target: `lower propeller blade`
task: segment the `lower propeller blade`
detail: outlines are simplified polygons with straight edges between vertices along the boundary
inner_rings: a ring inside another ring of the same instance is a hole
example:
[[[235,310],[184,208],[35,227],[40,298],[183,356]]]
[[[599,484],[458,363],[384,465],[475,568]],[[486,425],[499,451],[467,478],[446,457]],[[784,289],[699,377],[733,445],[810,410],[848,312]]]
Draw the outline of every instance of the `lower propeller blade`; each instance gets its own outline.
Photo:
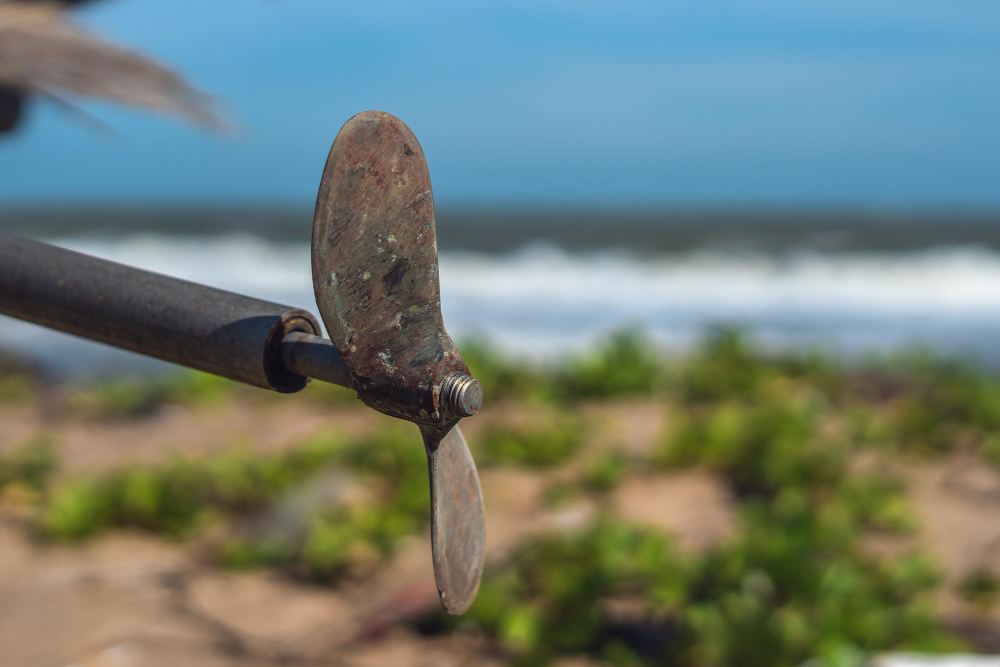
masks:
[[[440,441],[431,430],[423,430],[429,465],[431,493],[431,526],[433,561],[436,582],[442,604],[449,613],[460,614],[467,610],[475,597],[483,570],[485,554],[485,513],[481,489],[475,464],[459,427],[455,425]]]

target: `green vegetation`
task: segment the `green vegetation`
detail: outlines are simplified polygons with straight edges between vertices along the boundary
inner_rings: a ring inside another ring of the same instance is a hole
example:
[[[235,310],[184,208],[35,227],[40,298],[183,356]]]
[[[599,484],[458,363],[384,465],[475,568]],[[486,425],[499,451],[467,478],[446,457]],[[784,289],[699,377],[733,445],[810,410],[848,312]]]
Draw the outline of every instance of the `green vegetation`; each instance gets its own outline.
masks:
[[[967,572],[958,583],[957,589],[958,595],[972,605],[984,611],[991,611],[1000,599],[1000,578],[992,570],[982,567],[978,567]]]
[[[423,529],[429,520],[430,506],[425,455],[415,429],[392,428],[344,449],[341,462],[366,484],[371,497],[362,502],[346,505],[339,505],[317,513],[301,543],[289,545],[282,566],[309,578],[329,583],[346,573],[365,572],[372,566],[393,553],[400,539]]]
[[[41,388],[41,384],[36,373],[32,373],[28,367],[7,356],[0,354],[0,404],[15,403],[22,403],[36,397]]]
[[[739,665],[796,665],[814,657],[827,665],[857,664],[863,652],[899,648],[938,650],[960,646],[936,625],[928,599],[937,582],[937,572],[927,560],[915,554],[887,563],[862,556],[843,518],[818,511],[792,494],[749,508],[745,532],[731,543],[701,556],[681,556],[671,547],[669,537],[603,516],[578,533],[540,537],[522,546],[510,562],[488,571],[477,600],[465,619],[458,621],[437,613],[423,623],[430,628],[473,622],[489,635],[512,660],[522,664],[546,664],[561,655],[587,653],[616,664]]]
[[[0,404],[7,403],[22,403],[34,397],[38,387],[36,382],[26,375],[16,374],[6,376],[0,376]]]
[[[68,409],[71,413],[90,418],[135,418],[147,416],[166,404],[201,405],[217,403],[233,390],[248,393],[255,391],[229,380],[189,369],[147,379],[123,378],[71,388],[66,399]]]
[[[58,463],[52,440],[45,436],[38,436],[29,440],[10,452],[0,452],[0,493],[6,486],[18,484],[36,492],[44,490],[58,467]]]
[[[461,341],[459,345],[463,357],[471,372],[480,382],[488,400],[497,401],[513,399],[518,401],[545,402],[555,398],[555,386],[549,377],[549,368],[520,363],[508,357],[496,348],[481,341]]]
[[[603,452],[585,462],[581,475],[581,484],[586,490],[597,493],[605,492],[619,485],[625,477],[628,471],[629,461],[627,456],[620,451],[612,450]]]
[[[567,367],[558,377],[558,386],[561,394],[568,398],[607,398],[624,396],[647,395],[663,386],[665,370],[662,357],[648,340],[636,333],[627,331],[615,334],[611,339],[588,354],[571,360]]]
[[[79,540],[115,526],[137,528],[172,537],[191,537],[209,524],[232,522],[228,537],[218,545],[216,557],[222,564],[239,568],[270,566],[282,568],[297,575],[323,582],[333,582],[341,575],[375,563],[392,553],[400,539],[423,528],[430,514],[425,455],[416,430],[396,427],[347,444],[330,435],[317,436],[281,454],[266,456],[242,447],[201,459],[180,457],[159,466],[122,468],[98,478],[76,478],[56,485],[42,503],[36,522],[42,535],[51,539]],[[264,513],[286,494],[300,487],[323,469],[348,470],[364,483],[369,494],[360,502],[342,503],[335,499],[310,508],[305,530],[291,535],[280,525],[267,532],[241,535],[233,530],[241,517]]]
[[[584,425],[581,420],[571,416],[548,415],[544,418],[536,418],[527,424],[516,426],[504,426],[491,429],[481,436],[475,451],[478,461],[482,466],[501,465],[514,465],[539,468],[554,466],[568,461],[583,446]]]
[[[860,665],[868,653],[900,649],[935,650],[957,647],[931,606],[944,578],[926,555],[906,547],[919,524],[898,471],[909,463],[961,451],[1000,467],[1000,378],[981,369],[916,353],[847,365],[817,353],[766,354],[735,332],[720,330],[685,359],[665,359],[640,335],[622,333],[586,355],[543,367],[517,363],[485,345],[463,345],[463,354],[491,401],[512,403],[503,423],[488,422],[471,444],[485,475],[490,467],[525,468],[547,476],[542,504],[554,509],[590,496],[598,513],[583,529],[532,536],[489,566],[476,603],[462,620],[432,610],[417,623],[425,633],[473,627],[500,656],[518,664],[544,664],[579,655],[619,665]],[[234,568],[271,567],[325,585],[368,575],[395,553],[404,537],[426,530],[429,511],[425,457],[415,428],[401,426],[351,440],[319,435],[279,454],[260,455],[245,447],[205,458],[180,458],[152,467],[128,467],[99,476],[53,480],[56,460],[43,440],[0,456],[0,485],[34,488],[37,499],[36,526],[48,539],[81,539],[120,525],[177,537],[201,536],[218,563]],[[664,475],[685,467],[707,471],[728,487],[739,522],[724,541],[698,553],[681,553],[666,532],[628,523],[615,514],[616,489],[635,475]],[[74,413],[96,418],[141,417],[166,404],[209,405],[245,389],[207,376],[192,374],[161,381],[111,384],[71,392]],[[587,446],[601,434],[598,402],[627,398],[666,415],[666,429],[649,452]],[[977,608],[989,611],[1000,597],[1000,578],[985,569],[964,574],[954,591]],[[353,392],[315,382],[304,395],[322,404],[356,403]],[[894,546],[891,558],[878,555],[871,545],[876,534]],[[317,496],[316,485],[347,490],[330,498]]]
[[[886,560],[871,556],[863,549],[863,537],[872,530],[906,533],[915,525],[900,484],[888,476],[851,472],[847,445],[822,427],[829,404],[810,394],[782,402],[761,398],[758,404],[728,397],[675,424],[656,458],[663,466],[702,465],[719,473],[741,499],[742,528],[735,537],[709,552],[683,558],[671,548],[669,536],[627,524],[611,515],[602,515],[582,532],[537,538],[522,546],[511,561],[489,572],[469,617],[514,660],[524,664],[546,664],[561,655],[588,653],[617,664],[740,665],[797,665],[811,658],[828,665],[858,664],[867,652],[898,649],[937,650],[959,646],[937,623],[930,604],[940,576],[931,562],[917,552]],[[600,490],[617,481],[624,459],[607,455],[584,475],[591,489]],[[439,615],[427,623],[446,627],[454,622]]]
[[[181,457],[156,467],[130,467],[117,470],[98,479],[72,479],[56,487],[44,502],[37,522],[44,536],[60,539],[77,539],[93,535],[111,526],[130,526],[173,536],[187,536],[218,514],[244,512],[260,508],[284,490],[332,461],[340,452],[339,442],[329,438],[317,438],[289,452],[271,457],[258,455],[245,448],[234,449],[224,454],[199,460]]]
[[[662,357],[656,349],[644,336],[632,331],[623,331],[615,334],[606,342],[584,354],[571,358],[564,364],[530,364],[516,361],[480,341],[463,342],[460,346],[464,358],[474,376],[481,382],[486,396],[491,400],[513,399],[530,402],[569,401],[648,395],[662,388],[666,379],[666,366]]]
[[[942,577],[933,563],[918,551],[883,559],[866,550],[865,539],[874,532],[906,537],[918,526],[901,481],[884,465],[856,467],[859,454],[935,456],[971,444],[987,458],[1000,458],[991,408],[1000,380],[955,364],[933,363],[919,355],[854,367],[836,366],[819,355],[768,356],[755,351],[736,333],[721,331],[709,339],[703,349],[658,377],[666,379],[646,386],[669,406],[668,428],[650,463],[663,469],[698,466],[722,476],[738,500],[742,523],[736,534],[717,547],[696,555],[679,555],[666,534],[624,523],[607,510],[582,531],[532,538],[496,568],[490,568],[467,620],[456,621],[436,612],[422,622],[428,631],[473,621],[513,662],[544,665],[562,656],[585,654],[616,664],[739,665],[861,665],[867,653],[901,649],[934,651],[961,647],[937,622],[931,604]],[[628,470],[624,456],[610,453],[585,462],[578,483],[593,493],[613,487]],[[961,594],[983,605],[997,594],[996,578],[978,572],[962,583]],[[565,481],[550,486],[545,499],[550,506],[568,502],[579,490]]]
[[[624,481],[636,463],[623,452],[616,450],[607,450],[586,456],[581,465],[572,469],[570,477],[564,475],[544,487],[541,500],[544,506],[551,509],[560,508],[580,499],[584,495],[588,494],[602,501],[607,501],[607,494]]]
[[[663,446],[655,456],[665,466],[703,464],[724,475],[741,495],[760,494],[773,495],[790,485],[796,488],[818,484],[826,484],[842,475],[846,460],[846,451],[842,441],[820,434],[820,423],[825,407],[811,396],[792,396],[783,401],[764,396],[757,402],[720,401],[701,408],[696,412],[682,413],[675,419]]]

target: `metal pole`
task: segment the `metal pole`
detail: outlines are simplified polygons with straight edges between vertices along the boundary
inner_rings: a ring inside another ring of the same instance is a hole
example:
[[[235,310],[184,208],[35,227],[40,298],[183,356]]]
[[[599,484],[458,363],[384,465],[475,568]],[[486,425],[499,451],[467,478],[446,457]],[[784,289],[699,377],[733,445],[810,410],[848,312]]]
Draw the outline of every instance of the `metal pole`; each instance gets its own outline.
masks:
[[[322,380],[345,387],[351,387],[351,378],[337,351],[330,340],[303,332],[294,331],[285,335],[280,345],[280,349],[283,366],[289,371],[303,376]]]
[[[36,241],[0,234],[0,313],[79,336],[260,387],[286,393],[301,390],[312,376],[349,387],[351,378],[331,343],[317,336],[321,330],[314,316],[305,310],[277,304],[130,267]]]

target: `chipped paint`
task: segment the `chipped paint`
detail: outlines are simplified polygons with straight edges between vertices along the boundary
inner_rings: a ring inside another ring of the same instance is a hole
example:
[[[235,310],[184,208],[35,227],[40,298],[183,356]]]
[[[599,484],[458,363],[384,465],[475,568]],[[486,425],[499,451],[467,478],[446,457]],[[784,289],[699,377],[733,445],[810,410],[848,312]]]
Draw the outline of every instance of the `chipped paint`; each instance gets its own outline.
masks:
[[[396,371],[395,365],[393,365],[392,360],[390,353],[386,350],[378,353],[378,358],[388,372],[392,373]]]

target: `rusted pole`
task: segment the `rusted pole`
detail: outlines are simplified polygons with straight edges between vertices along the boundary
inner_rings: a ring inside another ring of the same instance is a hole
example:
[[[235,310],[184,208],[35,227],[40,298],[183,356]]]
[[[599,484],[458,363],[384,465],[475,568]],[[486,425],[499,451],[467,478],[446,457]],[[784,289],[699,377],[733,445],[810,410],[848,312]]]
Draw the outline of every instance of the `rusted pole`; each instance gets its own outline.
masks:
[[[304,310],[261,300],[119,264],[41,242],[0,234],[0,313],[124,349],[286,394],[303,389],[310,376],[348,386],[350,378],[335,349],[322,339],[316,317]],[[283,343],[293,331],[310,336],[299,340],[299,354],[283,353]],[[304,354],[310,362],[286,366],[285,359],[295,360]]]

